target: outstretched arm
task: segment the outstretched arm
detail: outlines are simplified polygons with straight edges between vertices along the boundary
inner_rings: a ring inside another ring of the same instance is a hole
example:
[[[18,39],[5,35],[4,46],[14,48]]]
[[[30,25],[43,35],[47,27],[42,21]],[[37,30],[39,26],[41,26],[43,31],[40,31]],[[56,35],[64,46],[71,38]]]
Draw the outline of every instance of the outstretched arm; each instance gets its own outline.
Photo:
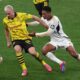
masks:
[[[48,25],[42,21],[39,17],[32,15],[32,18],[36,21],[38,22],[47,29],[48,29]]]
[[[34,26],[39,24],[39,22],[38,21],[35,21],[31,22],[27,22],[27,25],[30,26]]]
[[[47,31],[39,33],[34,33],[36,32],[29,33],[29,36],[35,37],[33,36],[39,37],[50,36],[53,32],[53,31],[50,27]]]
[[[47,31],[40,33],[35,33],[35,36],[38,37],[50,36],[53,32],[53,30],[49,28]]]

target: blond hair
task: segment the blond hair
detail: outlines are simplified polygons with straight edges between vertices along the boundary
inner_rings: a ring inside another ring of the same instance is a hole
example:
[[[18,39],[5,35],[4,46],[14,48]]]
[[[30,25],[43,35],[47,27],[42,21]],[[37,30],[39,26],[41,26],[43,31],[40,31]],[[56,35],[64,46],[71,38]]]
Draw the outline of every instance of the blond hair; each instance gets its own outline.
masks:
[[[15,10],[12,8],[14,7],[10,5],[6,5],[4,8],[4,11],[7,11],[7,9]]]

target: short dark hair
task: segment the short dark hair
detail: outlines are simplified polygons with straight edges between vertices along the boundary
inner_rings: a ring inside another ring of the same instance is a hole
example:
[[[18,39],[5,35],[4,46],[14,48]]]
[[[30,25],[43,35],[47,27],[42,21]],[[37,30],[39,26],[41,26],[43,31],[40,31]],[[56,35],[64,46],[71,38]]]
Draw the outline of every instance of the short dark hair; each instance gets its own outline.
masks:
[[[47,12],[51,12],[51,8],[48,6],[46,6],[41,9]]]

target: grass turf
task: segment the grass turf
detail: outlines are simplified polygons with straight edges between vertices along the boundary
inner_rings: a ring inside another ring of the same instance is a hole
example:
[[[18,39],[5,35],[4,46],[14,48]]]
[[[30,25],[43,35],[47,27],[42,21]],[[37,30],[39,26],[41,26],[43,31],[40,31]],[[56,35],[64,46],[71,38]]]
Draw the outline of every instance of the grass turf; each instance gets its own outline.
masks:
[[[3,63],[1,64],[0,65],[0,80],[45,80],[43,79],[48,80],[80,80],[80,62],[79,62],[71,57],[64,49],[61,49],[57,50],[55,55],[61,59],[65,60],[67,62],[66,67],[66,72],[62,73],[61,73],[59,69],[59,65],[55,63],[52,62],[41,54],[41,49],[44,44],[49,41],[49,39],[48,37],[40,38],[33,38],[33,42],[37,49],[40,53],[41,55],[46,61],[48,63],[52,66],[53,70],[53,72],[52,73],[48,73],[42,66],[39,62],[36,61],[33,57],[28,54],[25,54],[23,51],[25,59],[28,68],[28,72],[29,72],[28,76],[23,78],[22,76],[21,78],[21,70],[16,58],[14,50],[11,48],[12,49],[8,49],[6,46],[6,42],[4,32],[4,28],[2,22],[3,17],[5,16],[4,11],[4,6],[8,4],[9,4],[13,5],[16,11],[23,12],[27,12],[33,14],[38,15],[36,10],[32,2],[32,0],[4,0],[0,0],[0,55],[2,55],[4,59]],[[80,13],[79,15],[80,9],[80,0],[50,0],[50,5],[52,8],[53,14],[57,15],[60,19],[62,22],[64,31],[68,34],[74,44],[77,51],[79,52],[80,48],[79,45],[80,45],[79,41],[80,37]],[[40,26],[34,27],[30,27],[29,30],[32,31],[36,31],[38,32],[45,31],[45,29],[39,25]]]

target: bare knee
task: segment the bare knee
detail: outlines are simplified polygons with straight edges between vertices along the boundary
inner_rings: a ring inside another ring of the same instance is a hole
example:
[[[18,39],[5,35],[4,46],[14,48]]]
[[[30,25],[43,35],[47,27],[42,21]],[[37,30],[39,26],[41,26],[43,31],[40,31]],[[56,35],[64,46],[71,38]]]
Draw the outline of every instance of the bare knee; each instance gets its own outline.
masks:
[[[30,47],[28,50],[28,52],[32,55],[36,55],[37,51],[36,53],[35,47]]]
[[[48,44],[46,45],[42,48],[42,52],[44,56],[45,55],[49,52],[53,51],[57,48],[53,46],[54,45]]]
[[[22,48],[18,45],[17,44],[14,48],[15,52],[18,53],[22,51]]]
[[[42,54],[45,55],[48,53],[48,49],[47,51],[46,48],[42,48]]]

